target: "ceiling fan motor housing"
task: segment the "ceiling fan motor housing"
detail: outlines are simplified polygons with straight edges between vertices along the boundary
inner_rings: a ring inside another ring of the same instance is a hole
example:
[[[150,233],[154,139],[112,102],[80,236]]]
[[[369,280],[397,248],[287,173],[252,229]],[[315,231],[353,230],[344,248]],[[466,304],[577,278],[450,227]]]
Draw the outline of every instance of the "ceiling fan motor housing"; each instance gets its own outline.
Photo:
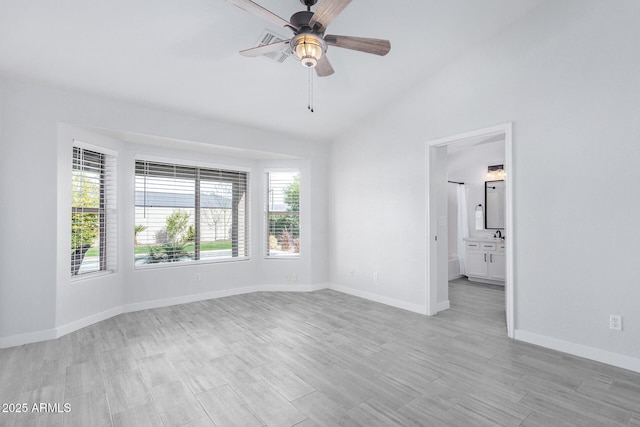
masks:
[[[311,30],[309,23],[314,14],[313,12],[307,11],[301,11],[293,14],[290,19],[290,23],[295,27],[299,28],[301,32],[305,30]]]

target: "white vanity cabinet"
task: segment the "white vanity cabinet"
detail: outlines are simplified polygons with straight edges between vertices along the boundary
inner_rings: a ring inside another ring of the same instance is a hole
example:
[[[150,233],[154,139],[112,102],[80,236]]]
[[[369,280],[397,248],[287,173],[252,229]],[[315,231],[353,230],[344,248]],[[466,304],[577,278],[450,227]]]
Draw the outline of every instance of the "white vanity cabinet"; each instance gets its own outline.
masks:
[[[500,239],[479,239],[469,238],[464,240],[466,241],[466,253],[467,257],[466,264],[466,274],[470,281],[474,281],[492,284],[504,285],[506,268],[505,257],[505,242]]]

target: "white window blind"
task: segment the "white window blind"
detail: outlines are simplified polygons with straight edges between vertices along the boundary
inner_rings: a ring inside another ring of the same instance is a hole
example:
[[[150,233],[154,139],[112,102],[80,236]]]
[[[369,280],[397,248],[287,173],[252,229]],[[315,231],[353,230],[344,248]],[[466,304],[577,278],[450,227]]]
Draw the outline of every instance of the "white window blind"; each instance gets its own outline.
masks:
[[[249,257],[249,223],[248,182],[249,176],[248,172],[214,169],[139,160],[135,167],[135,265],[177,262],[210,261],[232,258]]]
[[[116,203],[116,158],[112,155],[73,146],[72,173],[71,262],[71,275],[75,276],[100,271],[115,271],[117,256]]]
[[[266,247],[267,257],[299,257],[300,251],[300,213],[299,200],[300,176],[298,171],[268,171],[266,175],[267,190],[265,211]]]

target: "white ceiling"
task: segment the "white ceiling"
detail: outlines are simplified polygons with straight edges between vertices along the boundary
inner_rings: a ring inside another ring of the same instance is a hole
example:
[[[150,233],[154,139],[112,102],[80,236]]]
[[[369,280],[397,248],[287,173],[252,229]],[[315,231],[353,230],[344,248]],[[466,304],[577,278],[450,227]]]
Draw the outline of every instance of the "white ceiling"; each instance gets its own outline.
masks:
[[[399,96],[463,52],[497,34],[545,0],[354,0],[329,27],[326,33],[389,39],[392,47],[389,55],[382,57],[331,47],[328,56],[336,72],[332,77],[315,78],[314,95],[315,113],[307,111],[308,72],[291,57],[281,64],[264,57],[248,58],[239,55],[238,51],[253,46],[266,28],[287,37],[291,33],[221,0],[0,0],[0,73],[11,78],[47,83],[91,93],[106,95],[160,108],[180,111],[298,135],[311,135],[313,140],[330,140],[364,116]],[[286,19],[305,7],[297,0],[256,0],[259,4]]]

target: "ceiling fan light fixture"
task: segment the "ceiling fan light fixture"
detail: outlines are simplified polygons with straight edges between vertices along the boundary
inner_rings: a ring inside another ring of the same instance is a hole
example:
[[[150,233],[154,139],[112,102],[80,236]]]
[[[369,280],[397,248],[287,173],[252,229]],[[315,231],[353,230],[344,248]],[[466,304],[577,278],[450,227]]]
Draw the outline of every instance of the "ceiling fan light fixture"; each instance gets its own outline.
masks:
[[[292,51],[296,59],[300,60],[302,65],[308,68],[312,68],[316,66],[318,61],[326,51],[326,42],[319,36],[312,33],[304,33],[295,36],[290,43]]]

